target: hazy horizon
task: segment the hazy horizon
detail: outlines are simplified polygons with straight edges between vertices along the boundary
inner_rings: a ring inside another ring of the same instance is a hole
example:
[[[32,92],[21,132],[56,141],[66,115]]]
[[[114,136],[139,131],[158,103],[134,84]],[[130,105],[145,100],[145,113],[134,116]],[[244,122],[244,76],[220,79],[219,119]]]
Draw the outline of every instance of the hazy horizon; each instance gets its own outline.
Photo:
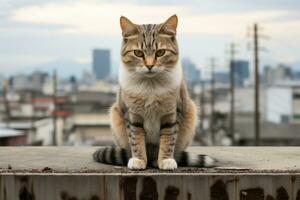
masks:
[[[61,0],[29,0],[25,2],[20,0],[0,0],[0,74],[9,75],[17,73],[27,72],[36,68],[43,71],[48,63],[67,61],[78,63],[91,69],[90,65],[92,48],[107,48],[112,50],[112,62],[118,64],[121,38],[119,24],[119,16],[124,15],[137,23],[161,23],[169,16],[175,13],[179,18],[178,36],[181,58],[188,57],[200,68],[205,70],[211,56],[217,57],[219,68],[225,69],[228,56],[226,50],[231,42],[236,42],[238,51],[237,58],[252,61],[252,52],[246,49],[248,41],[252,42],[251,38],[247,38],[247,29],[257,22],[261,27],[262,33],[271,38],[267,40],[261,40],[262,46],[267,48],[268,52],[261,52],[262,67],[267,64],[274,65],[281,63],[286,63],[300,70],[300,12],[299,14],[300,3],[295,0],[281,1],[268,0],[263,2],[256,0],[250,2],[234,0],[229,2],[224,0],[220,0],[213,2],[205,0],[200,3],[192,0],[183,2],[175,1],[131,1]]]

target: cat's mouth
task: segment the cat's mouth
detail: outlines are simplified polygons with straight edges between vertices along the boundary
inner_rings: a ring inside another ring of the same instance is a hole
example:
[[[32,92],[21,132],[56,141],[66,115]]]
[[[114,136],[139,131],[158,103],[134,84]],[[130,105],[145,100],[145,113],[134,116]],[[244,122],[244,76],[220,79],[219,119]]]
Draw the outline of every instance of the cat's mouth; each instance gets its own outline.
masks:
[[[149,77],[151,77],[157,74],[157,72],[150,70],[146,72],[145,71],[145,75]]]
[[[137,72],[142,76],[151,78],[159,74],[160,74],[161,70],[156,67],[152,67],[151,69],[147,68],[146,70],[146,67],[142,67],[144,68],[139,68]]]

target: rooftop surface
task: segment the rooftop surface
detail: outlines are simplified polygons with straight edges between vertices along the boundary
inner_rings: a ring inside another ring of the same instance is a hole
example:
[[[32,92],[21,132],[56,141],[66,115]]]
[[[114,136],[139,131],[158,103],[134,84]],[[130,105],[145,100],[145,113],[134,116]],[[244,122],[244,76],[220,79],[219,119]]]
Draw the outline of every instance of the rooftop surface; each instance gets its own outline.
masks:
[[[154,168],[150,168],[146,170],[138,171],[129,170],[125,167],[108,165],[97,163],[92,160],[92,153],[99,147],[0,147],[0,174],[30,173],[37,174],[52,173],[75,174],[92,174],[96,173],[115,174],[147,174],[163,174],[168,173],[172,174],[177,173],[188,174],[226,174],[239,173],[243,174],[254,173],[258,174],[271,173],[287,173],[300,174],[300,147],[190,147],[189,151],[210,155],[219,161],[218,167],[212,168],[179,168],[173,171],[162,171]]]
[[[0,127],[0,138],[4,138],[11,137],[20,136],[26,134],[22,131],[19,131],[17,130],[4,128]]]

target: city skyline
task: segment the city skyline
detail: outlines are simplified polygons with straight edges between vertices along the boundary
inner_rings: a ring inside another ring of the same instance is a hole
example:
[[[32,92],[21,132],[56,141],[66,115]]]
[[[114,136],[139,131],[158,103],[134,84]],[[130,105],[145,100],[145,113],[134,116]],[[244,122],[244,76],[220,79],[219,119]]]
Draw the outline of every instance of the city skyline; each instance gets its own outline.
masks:
[[[109,78],[110,75],[111,77],[111,65],[110,50],[104,49],[94,49],[93,52],[93,72],[98,80],[104,80]]]
[[[0,51],[0,73],[6,75],[25,72],[36,69],[43,70],[48,63],[72,62],[78,65],[78,69],[85,68],[91,69],[91,51],[95,48],[111,49],[113,66],[118,66],[121,37],[118,18],[124,14],[137,23],[161,23],[170,15],[176,13],[179,18],[178,38],[180,49],[181,58],[188,57],[203,71],[207,71],[208,58],[214,56],[218,58],[218,64],[223,69],[227,67],[226,63],[228,56],[225,52],[230,42],[236,42],[238,46],[237,58],[252,61],[252,52],[246,49],[247,42],[252,40],[246,37],[248,27],[257,22],[261,25],[263,34],[270,36],[270,40],[262,41],[263,46],[269,49],[269,53],[262,53],[261,69],[265,65],[275,65],[279,63],[286,63],[294,67],[300,68],[300,57],[298,57],[300,50],[300,41],[298,37],[300,33],[300,14],[296,11],[300,6],[299,2],[293,0],[283,3],[279,1],[267,1],[263,3],[234,1],[219,1],[218,4],[205,0],[201,4],[195,1],[189,1],[182,3],[175,1],[160,2],[136,1],[116,1],[112,2],[91,0],[85,1],[80,0],[74,1],[52,1],[44,0],[40,1],[32,0],[24,2],[17,0],[1,1],[0,12],[1,17],[0,40],[1,44]],[[153,17],[153,9],[157,14]],[[72,16],[81,16],[76,19]],[[71,71],[70,66],[65,67]]]

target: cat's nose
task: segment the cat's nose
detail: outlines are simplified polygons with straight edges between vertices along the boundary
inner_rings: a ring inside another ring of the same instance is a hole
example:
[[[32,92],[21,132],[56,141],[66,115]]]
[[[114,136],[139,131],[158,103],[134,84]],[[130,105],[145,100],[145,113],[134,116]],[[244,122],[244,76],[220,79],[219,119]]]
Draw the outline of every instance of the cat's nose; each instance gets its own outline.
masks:
[[[146,66],[150,71],[152,69],[154,65],[146,65]]]

